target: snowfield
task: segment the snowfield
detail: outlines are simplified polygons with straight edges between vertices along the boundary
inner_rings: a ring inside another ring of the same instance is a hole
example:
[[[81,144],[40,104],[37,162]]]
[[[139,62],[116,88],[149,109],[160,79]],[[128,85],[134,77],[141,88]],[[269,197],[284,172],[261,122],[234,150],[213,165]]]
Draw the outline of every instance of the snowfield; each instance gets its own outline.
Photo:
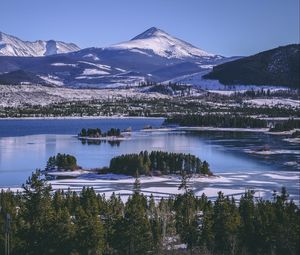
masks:
[[[83,75],[105,75],[109,74],[109,72],[101,70],[95,69],[85,69],[82,74]]]
[[[55,66],[67,66],[76,67],[76,64],[72,64],[62,63],[53,63],[50,65]]]
[[[221,191],[227,196],[232,196],[238,199],[248,190],[254,190],[257,198],[271,198],[275,189],[278,193],[283,186],[287,187],[289,192],[296,203],[299,203],[299,188],[300,172],[275,172],[234,172],[223,173],[219,176],[195,176],[189,180],[189,186],[198,197],[204,193],[208,198],[213,200],[218,196],[218,192]],[[123,201],[127,201],[128,197],[132,195],[135,178],[126,175],[110,174],[100,175],[83,171],[75,171],[74,173],[66,171],[65,176],[75,177],[71,179],[50,180],[49,182],[54,190],[66,190],[70,189],[79,193],[83,187],[93,187],[97,193],[104,194],[107,199],[114,193],[120,196]],[[141,176],[140,180],[141,186],[141,192],[148,196],[153,195],[155,199],[165,198],[183,193],[183,191],[178,189],[181,182],[181,177],[173,175],[155,177]],[[17,187],[9,188],[5,188],[5,190],[9,189],[12,191],[22,191],[22,189]],[[55,174],[62,176],[62,173]]]
[[[272,106],[287,106],[299,108],[300,106],[300,100],[285,99],[281,99],[274,98],[270,99],[258,99],[246,100],[243,102],[256,106],[265,106],[263,105]]]
[[[110,98],[120,99],[125,97],[130,98],[138,98],[143,99],[156,98],[167,98],[169,97],[155,92],[146,94],[138,91],[138,90],[133,88],[123,89],[82,89],[60,88],[50,87],[35,85],[0,85],[0,107],[16,107],[21,106],[25,104],[36,105],[41,105],[43,106],[55,103],[71,101],[77,101],[100,100],[106,101]]]
[[[51,75],[44,76],[40,75],[39,77],[48,83],[54,85],[59,86],[63,86],[64,84],[60,79],[59,77]]]

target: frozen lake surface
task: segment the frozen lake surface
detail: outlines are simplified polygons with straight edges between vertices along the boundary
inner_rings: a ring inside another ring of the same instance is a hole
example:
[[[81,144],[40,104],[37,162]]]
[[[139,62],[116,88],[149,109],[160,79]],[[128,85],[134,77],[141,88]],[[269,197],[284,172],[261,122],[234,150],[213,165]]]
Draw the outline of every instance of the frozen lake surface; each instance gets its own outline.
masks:
[[[160,127],[163,119],[131,119],[95,119],[89,120],[85,119],[71,120],[0,120],[0,187],[19,187],[36,168],[44,168],[48,158],[58,153],[67,153],[76,156],[79,165],[85,168],[94,168],[108,165],[111,158],[121,154],[137,152],[144,150],[157,150],[188,153],[194,154],[201,159],[209,162],[212,171],[220,177],[212,179],[206,178],[193,180],[193,187],[196,194],[201,195],[203,191],[210,197],[216,197],[217,191],[222,190],[225,194],[239,196],[247,189],[257,189],[257,196],[270,197],[273,190],[280,190],[281,186],[286,186],[292,198],[299,201],[299,152],[297,145],[283,140],[283,137],[263,133],[245,132],[195,131],[156,131],[150,132],[138,131],[146,125],[150,125],[154,127]],[[119,193],[126,198],[131,192],[133,179],[121,180],[89,180],[76,179],[72,180],[58,180],[53,182],[53,189],[70,187],[75,190],[79,190],[84,185],[92,186],[98,191],[109,195],[113,192]],[[131,139],[117,143],[99,142],[93,144],[83,143],[75,137],[82,127],[91,128],[99,127],[104,130],[114,127],[124,129],[130,126],[134,130]],[[150,182],[145,176],[148,181],[142,180],[142,189],[144,193],[149,194],[153,193],[156,197],[172,195],[178,193],[178,179],[174,177],[152,178]],[[269,153],[250,153],[263,148],[268,148]]]

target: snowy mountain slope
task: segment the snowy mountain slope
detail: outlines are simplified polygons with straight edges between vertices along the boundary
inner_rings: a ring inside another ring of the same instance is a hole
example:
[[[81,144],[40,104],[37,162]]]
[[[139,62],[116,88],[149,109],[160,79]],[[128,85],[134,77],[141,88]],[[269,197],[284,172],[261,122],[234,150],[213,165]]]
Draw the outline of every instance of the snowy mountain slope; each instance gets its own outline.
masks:
[[[142,54],[147,55],[155,54],[168,59],[175,58],[179,59],[194,58],[200,58],[205,57],[209,58],[213,57],[217,57],[217,55],[206,52],[203,50],[199,49],[192,45],[184,41],[171,36],[167,33],[162,30],[155,27],[152,27],[141,34],[135,37],[129,41],[113,45],[108,49],[114,49],[118,50],[122,49],[125,50],[129,50],[133,52],[138,52]]]
[[[141,82],[147,81],[164,82],[162,81],[173,79],[179,76],[188,75],[205,70],[211,70],[212,67],[220,63],[226,62],[227,58],[206,52],[195,47],[188,43],[176,38],[157,28],[151,28],[129,41],[103,48],[88,48],[66,54],[62,54],[40,57],[0,57],[0,79],[2,73],[20,70],[30,73],[29,77],[33,77],[33,74],[40,78],[48,85],[80,87],[107,87],[123,85],[127,85],[134,86]]]
[[[50,40],[46,41],[39,40],[34,42],[24,41],[16,37],[0,32],[0,56],[19,56],[26,57],[31,56],[35,57],[40,56],[47,56],[55,54],[66,53],[81,50],[78,46],[72,43],[67,43],[59,41]]]

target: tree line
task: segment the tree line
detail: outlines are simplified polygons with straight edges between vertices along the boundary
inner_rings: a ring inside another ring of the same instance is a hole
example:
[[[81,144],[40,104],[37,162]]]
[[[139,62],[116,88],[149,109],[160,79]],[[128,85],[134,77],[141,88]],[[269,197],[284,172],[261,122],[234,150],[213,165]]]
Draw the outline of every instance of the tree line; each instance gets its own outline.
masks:
[[[70,190],[53,192],[37,170],[23,186],[24,193],[0,192],[0,229],[9,229],[10,239],[10,255],[42,255],[58,254],[62,255],[117,254],[131,255],[158,254],[233,254],[251,255],[262,254],[299,254],[300,234],[300,211],[293,201],[288,200],[288,195],[284,187],[280,194],[274,193],[272,200],[255,199],[253,192],[247,191],[237,202],[234,198],[226,197],[220,192],[214,202],[209,200],[204,194],[197,198],[191,190],[186,190],[183,194],[167,198],[162,198],[155,202],[154,197],[147,198],[140,191],[140,183],[136,180],[133,193],[125,203],[113,193],[109,199],[97,193],[91,188],[84,188],[77,193]],[[4,251],[4,232],[0,231],[0,252]],[[177,244],[185,244],[187,248],[180,251],[175,249]],[[7,214],[12,218],[7,224]]]
[[[276,123],[274,127],[270,129],[270,131],[275,132],[289,131],[295,129],[299,129],[300,127],[300,120],[294,119],[288,119],[288,120],[278,123]]]
[[[166,125],[173,124],[177,124],[181,126],[209,126],[223,128],[267,128],[267,121],[265,120],[243,116],[228,114],[221,115],[219,114],[207,114],[203,115],[197,114],[191,114],[189,115],[177,115],[171,116],[166,119],[164,123]]]
[[[183,172],[190,173],[205,174],[212,175],[211,170],[210,172],[209,164],[205,161],[202,162],[199,158],[195,156],[190,154],[178,153],[172,153],[160,151],[153,151],[149,153],[148,151],[142,151],[138,154],[127,154],[119,156],[112,158],[110,162],[109,171],[114,173],[125,174],[133,176],[137,174],[142,175],[150,175],[154,173],[161,174],[182,174]]]

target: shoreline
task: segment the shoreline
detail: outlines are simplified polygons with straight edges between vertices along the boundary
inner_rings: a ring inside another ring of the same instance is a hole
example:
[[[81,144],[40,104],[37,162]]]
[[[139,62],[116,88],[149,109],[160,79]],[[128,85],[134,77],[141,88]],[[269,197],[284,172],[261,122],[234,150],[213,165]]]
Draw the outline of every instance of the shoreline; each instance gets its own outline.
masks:
[[[10,117],[0,118],[0,122],[2,120],[75,120],[79,119],[78,120],[99,119],[165,119],[165,117],[154,117],[134,116],[119,116],[115,115],[117,116],[71,116],[51,117]]]
[[[212,127],[207,127],[187,126],[180,126],[176,127],[167,127],[148,129],[143,129],[139,131],[146,132],[162,132],[183,131],[213,131],[234,132],[255,132],[259,133],[261,132],[266,134],[275,135],[279,135],[283,136],[286,135],[290,135],[294,132],[300,130],[300,129],[295,129],[287,131],[278,131],[280,132],[269,131],[269,128],[232,128]]]
[[[202,127],[190,126],[182,127],[184,126],[180,126],[176,127],[167,127],[163,128],[143,129],[139,131],[146,132],[160,132],[184,131],[216,131],[235,132],[258,132],[269,133],[269,128],[231,128],[211,127]]]

